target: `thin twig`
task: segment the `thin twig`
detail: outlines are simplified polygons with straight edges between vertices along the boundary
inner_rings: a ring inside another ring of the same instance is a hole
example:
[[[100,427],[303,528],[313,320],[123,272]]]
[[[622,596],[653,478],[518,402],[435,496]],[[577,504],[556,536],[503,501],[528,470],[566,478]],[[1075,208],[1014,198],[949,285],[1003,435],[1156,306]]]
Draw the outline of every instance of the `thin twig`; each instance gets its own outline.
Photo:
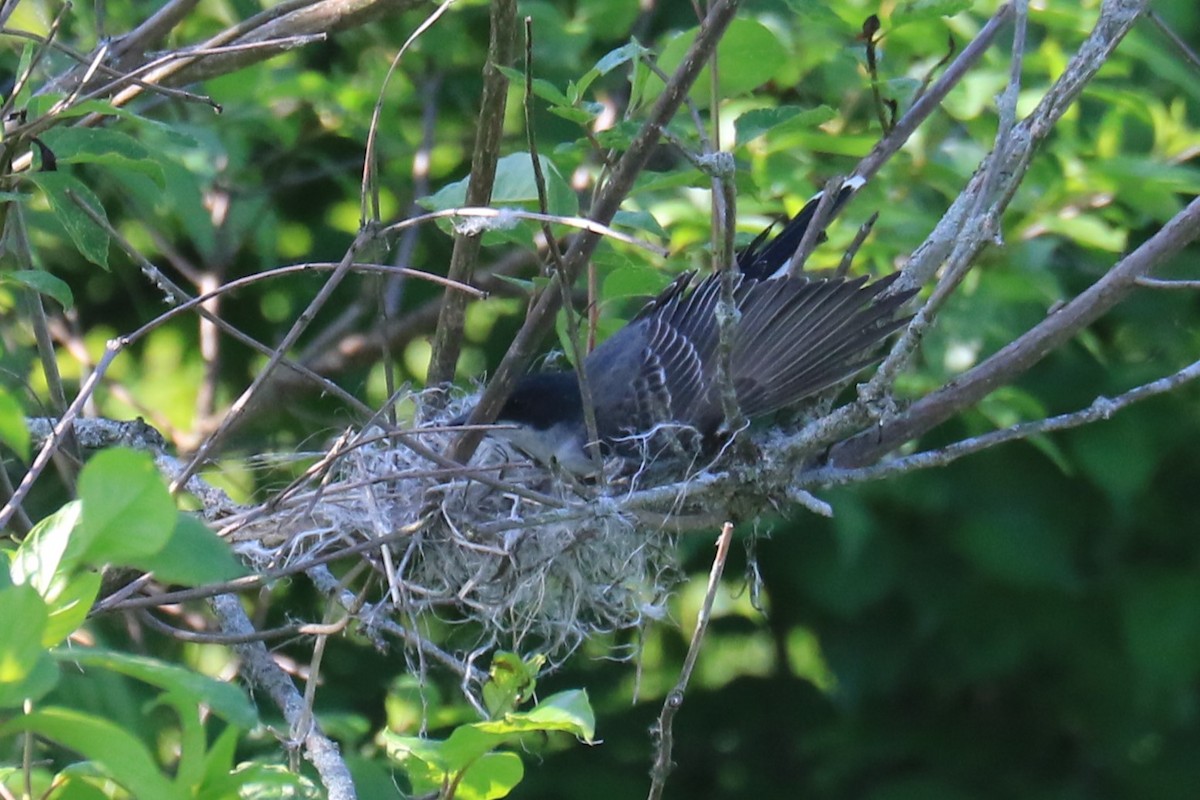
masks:
[[[468,206],[487,206],[491,201],[499,157],[509,82],[501,70],[512,62],[516,27],[516,0],[493,0],[490,6],[490,34],[487,58],[483,70],[483,85],[476,134],[464,204]],[[464,296],[445,292],[432,340],[426,384],[435,387],[447,385],[453,380],[462,346],[466,303]],[[460,230],[456,232],[447,276],[464,283],[471,283],[482,244],[482,230]]]
[[[497,227],[508,227],[513,220],[528,220],[538,222],[549,222],[579,229],[588,233],[609,238],[638,247],[656,255],[666,256],[668,249],[623,233],[589,218],[548,214],[507,207],[502,208],[480,207],[458,207],[430,212],[391,224],[381,229],[381,235],[388,235],[433,220],[452,217],[460,217],[465,219],[494,220]]]
[[[444,0],[441,4],[418,26],[399,49],[393,58],[381,83],[368,128],[368,133],[364,157],[362,185],[360,195],[360,225],[364,226],[371,220],[381,222],[378,179],[377,142],[379,126],[388,85],[402,58],[420,35],[430,28],[449,8],[455,0]]]
[[[1196,361],[1173,374],[1139,386],[1112,398],[1098,397],[1086,408],[1070,413],[1014,425],[954,443],[945,447],[896,458],[866,467],[852,468],[825,467],[804,475],[802,480],[805,485],[826,487],[890,478],[918,470],[946,466],[963,457],[1013,441],[1025,440],[1048,433],[1066,430],[1109,419],[1118,412],[1133,404],[1177,389],[1184,384],[1200,378],[1200,361]]]
[[[660,800],[668,777],[673,766],[671,762],[673,743],[673,719],[682,705],[687,687],[696,664],[701,646],[708,628],[715,599],[728,554],[734,526],[731,522],[726,522],[717,541],[717,550],[710,572],[706,594],[697,619],[687,654],[676,685],[667,695],[654,730],[657,739],[655,760],[651,772],[652,782],[647,800]]]
[[[714,0],[696,38],[654,105],[647,120],[614,167],[609,180],[597,195],[590,218],[600,224],[610,223],[659,139],[661,130],[669,123],[736,12],[740,0]],[[557,292],[541,292],[476,406],[470,421],[475,424],[493,420],[520,375],[524,373],[533,357],[536,346],[549,331],[562,298]],[[576,237],[563,260],[569,282],[581,273],[598,243],[598,237],[588,232]],[[458,439],[452,451],[456,460],[467,461],[481,440],[481,435],[468,433]]]
[[[181,473],[172,483],[171,489],[174,493],[199,469],[250,404],[260,386],[264,383],[271,372],[285,359],[285,355],[293,346],[318,312],[331,298],[335,289],[351,270],[356,260],[356,255],[374,239],[374,230],[362,230],[355,238],[342,260],[309,304],[296,320],[249,385],[232,405],[212,433],[203,441]]]
[[[1200,56],[1173,30],[1156,10],[1150,8],[1146,13],[1148,18],[1185,60],[1194,72],[1200,73]]]
[[[578,316],[571,301],[571,286],[568,282],[559,245],[549,221],[542,221],[541,225],[554,274],[563,296],[562,303],[566,324],[568,341],[580,391],[587,437],[586,447],[596,474],[603,479],[603,461],[591,385],[587,373],[585,359],[587,352],[581,342]],[[547,188],[538,152],[533,120],[533,17],[526,16],[524,20],[525,30],[525,73],[524,110],[527,139],[538,198],[540,213],[549,215]]]
[[[835,277],[843,277],[849,272],[855,257],[879,218],[879,212],[874,212],[860,227],[851,243],[844,253],[842,258],[835,272]]]
[[[993,390],[1010,382],[1074,336],[1126,297],[1137,285],[1136,280],[1146,275],[1200,236],[1200,199],[1195,199],[1153,236],[1109,270],[1101,279],[1005,347],[945,387],[921,398],[904,412],[886,421],[882,426],[837,445],[830,454],[830,464],[846,467],[867,465],[902,443],[930,429],[959,411],[976,403]]]
[[[192,643],[231,645],[291,638],[298,636],[313,636],[339,632],[345,628],[350,617],[345,617],[338,623],[319,625],[308,623],[300,623],[241,634],[215,633],[205,633],[175,627],[160,620],[147,610],[140,609],[137,617],[144,623],[155,630],[177,640]]]
[[[352,777],[336,743],[325,735],[315,721],[305,715],[306,704],[289,677],[278,665],[262,642],[250,642],[234,646],[241,659],[241,675],[255,687],[266,692],[304,745],[306,757],[316,770],[330,800],[353,800],[357,797]],[[236,595],[221,595],[213,598],[211,606],[222,629],[232,636],[246,636],[254,633],[254,629]]]
[[[848,182],[841,176],[835,176],[827,181],[822,189],[821,196],[812,218],[788,264],[787,274],[794,277],[801,275],[806,262],[821,241],[825,229],[832,218],[833,210],[838,204],[838,199]]]
[[[1136,279],[1138,285],[1146,288],[1172,290],[1184,290],[1191,291],[1200,290],[1200,280],[1172,279],[1164,279],[1147,277],[1143,276]]]

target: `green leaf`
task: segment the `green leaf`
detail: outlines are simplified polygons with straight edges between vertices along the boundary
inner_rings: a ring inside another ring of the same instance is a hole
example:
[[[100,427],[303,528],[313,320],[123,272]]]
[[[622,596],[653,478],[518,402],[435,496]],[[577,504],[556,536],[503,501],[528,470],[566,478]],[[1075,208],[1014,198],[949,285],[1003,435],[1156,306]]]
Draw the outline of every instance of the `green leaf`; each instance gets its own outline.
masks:
[[[569,690],[551,696],[530,711],[510,713],[499,719],[459,726],[430,756],[442,768],[452,774],[473,763],[484,754],[522,734],[538,732],[557,731],[570,733],[588,742],[594,738],[594,716],[584,690]]]
[[[10,569],[13,582],[17,584],[28,584],[48,600],[54,595],[55,587],[65,584],[78,561],[83,548],[79,539],[73,535],[77,529],[82,515],[82,504],[78,501],[71,501],[53,514],[37,523],[16,551]]]
[[[1097,214],[1081,213],[1068,217],[1059,215],[1045,216],[1042,220],[1044,229],[1061,235],[1082,245],[1113,253],[1120,253],[1126,248],[1128,232],[1125,228],[1110,225]]]
[[[60,675],[58,666],[47,652],[43,651],[39,655],[34,665],[21,680],[12,682],[0,682],[0,709],[21,708],[26,701],[37,701],[46,695],[57,685]]]
[[[72,576],[56,590],[50,603],[50,616],[44,632],[42,641],[45,646],[51,647],[60,643],[83,624],[101,588],[102,577],[99,572],[87,571]]]
[[[606,41],[626,36],[641,12],[639,0],[579,0],[575,3],[576,15],[572,23],[586,27],[595,41]]]
[[[594,66],[585,73],[573,88],[572,99],[578,101],[596,79],[608,73],[619,66],[639,57],[642,53],[647,52],[647,48],[634,41],[610,51],[599,59]]]
[[[80,201],[107,222],[107,214],[98,197],[86,186],[76,178],[64,172],[35,172],[24,176],[39,186],[46,195],[52,211],[81,255],[102,268],[107,269],[109,237],[107,230],[91,218],[79,205]]]
[[[487,753],[471,764],[459,780],[454,796],[455,800],[490,800],[506,797],[524,776],[522,760],[516,753]]]
[[[22,683],[34,668],[38,659],[45,651],[42,639],[48,615],[48,610],[44,600],[32,586],[16,585],[0,590],[0,640],[0,684]]]
[[[567,105],[557,105],[549,108],[550,112],[562,118],[581,125],[586,125],[599,115],[594,109],[594,104],[587,104],[589,110]]]
[[[503,744],[516,734],[513,731],[485,731],[481,726],[488,723],[473,723],[457,727],[446,740],[442,742],[437,754],[438,764],[448,773],[456,773],[464,769],[488,752]]]
[[[617,211],[613,218],[613,225],[631,228],[641,232],[650,233],[665,239],[669,236],[653,215],[647,211],[634,211],[621,209]]]
[[[553,84],[543,79],[535,78],[532,82],[533,94],[552,104],[570,106],[570,102],[566,95]],[[524,87],[526,78],[524,71],[502,66],[497,69],[515,85]]]
[[[17,270],[0,276],[0,282],[9,281],[13,283],[18,283],[49,297],[69,312],[74,305],[74,296],[71,292],[71,287],[66,282],[44,270]]]
[[[798,106],[782,106],[775,108],[757,109],[749,111],[739,116],[735,121],[735,133],[737,145],[743,145],[768,132],[789,132],[794,130],[813,128],[834,118],[837,113],[826,104],[812,108],[805,108]]]
[[[191,670],[154,659],[101,649],[75,648],[70,650],[56,650],[53,654],[58,661],[72,663],[82,666],[102,668],[143,681],[162,690],[172,697],[180,697],[195,705],[207,706],[216,716],[246,731],[257,724],[258,718],[254,707],[240,688],[232,684],[218,680]]]
[[[974,0],[909,0],[897,8],[891,19],[891,28],[894,30],[908,23],[953,16],[969,9],[974,5]]]
[[[518,205],[532,209],[538,208],[538,194],[530,154],[517,152],[501,158],[498,162],[491,204],[495,206]],[[544,156],[539,155],[546,186],[548,213],[568,216],[575,215],[578,210],[578,202],[575,194],[551,161]],[[464,178],[443,188],[433,195],[422,200],[421,204],[433,211],[464,206],[468,180]]]
[[[146,124],[150,121],[122,107],[117,107],[107,100],[97,99],[90,99],[75,102],[65,109],[60,108],[54,112],[55,120],[66,120],[93,113],[108,116],[116,116]],[[60,103],[67,96],[62,93],[43,93],[31,98],[26,106],[31,119],[36,119],[43,116]]]
[[[7,282],[21,284],[53,299],[66,310],[70,310],[74,304],[73,295],[68,284],[50,273],[43,270],[18,270],[10,273],[0,274],[0,283]]]
[[[82,754],[102,769],[135,797],[163,800],[185,800],[189,794],[185,787],[177,787],[159,769],[151,753],[140,740],[118,725],[101,718],[64,708],[50,707],[17,717],[0,727],[0,737],[26,731],[36,733]]]
[[[627,297],[643,297],[654,296],[664,288],[668,281],[668,277],[658,270],[646,265],[636,265],[630,264],[618,268],[607,275],[602,284],[601,296],[605,301]]]
[[[247,798],[267,800],[271,798],[318,798],[324,796],[311,781],[301,775],[293,773],[283,766],[250,762],[240,765],[230,773],[210,781],[206,779],[204,784],[196,789],[193,800],[240,800]]]
[[[519,655],[511,652],[499,651],[493,657],[489,672],[489,679],[483,688],[484,703],[490,715],[494,717],[512,711],[532,695],[536,687],[536,679],[538,671],[545,661],[545,657],[540,655],[534,656],[527,661],[522,660]]]
[[[596,63],[593,70],[600,75],[606,75],[615,68],[631,61],[650,51],[635,40],[612,50],[600,58]]]
[[[205,758],[202,786],[209,787],[219,784],[228,778],[235,765],[235,755],[241,731],[235,726],[227,726],[208,749]],[[197,800],[208,796],[202,792],[197,794]],[[211,795],[211,800],[217,800],[221,795]]]
[[[775,34],[760,22],[745,17],[732,21],[717,47],[719,68],[718,93],[721,99],[748,92],[771,79],[787,57],[787,52]],[[694,28],[673,38],[663,49],[657,64],[668,75],[673,74],[694,42],[699,29]],[[695,102],[703,108],[710,103],[710,69],[706,66],[701,71],[693,86],[691,94]],[[659,78],[650,78],[647,83],[646,100],[651,100],[660,95],[664,85]]]
[[[169,583],[191,586],[228,581],[249,574],[241,562],[234,556],[227,543],[196,518],[188,514],[179,512],[176,525],[166,545],[156,553],[134,559],[130,565],[146,571],[152,571],[159,580]]]
[[[25,423],[24,412],[20,405],[7,390],[0,386],[0,442],[10,448],[24,461],[28,461],[30,453],[31,436]]]
[[[448,776],[448,770],[444,767],[441,751],[444,742],[416,737],[398,736],[385,730],[381,737],[386,751],[391,758],[400,764],[409,780],[414,794],[426,794],[439,790]]]
[[[114,448],[99,453],[87,462],[80,475],[79,493],[83,506],[80,535],[86,543],[85,559],[94,564],[110,563],[135,566],[137,560],[160,551],[170,539],[176,523],[175,505],[149,454],[122,448]]]
[[[95,784],[100,783],[91,770],[73,770],[74,764],[54,776],[54,789],[53,794],[49,796],[52,800],[111,800],[111,794],[104,791]],[[83,774],[74,774],[77,771]]]
[[[33,56],[36,49],[32,43],[26,43],[22,48],[21,54],[15,74],[17,76],[27,76],[32,65]],[[11,107],[17,109],[25,108],[30,102],[34,80],[25,80],[20,91],[12,100]]]
[[[121,170],[133,170],[145,174],[161,188],[166,184],[162,166],[154,159],[150,150],[128,134],[115,130],[103,128],[61,127],[46,132],[42,139],[51,149],[60,163],[92,163],[105,165]]]
[[[529,711],[509,714],[501,720],[477,723],[476,727],[485,733],[512,734],[531,732],[561,731],[571,733],[587,742],[593,741],[595,730],[594,716],[585,690],[576,689],[564,691],[551,696]]]
[[[637,135],[641,128],[641,124],[633,120],[622,120],[606,130],[600,131],[595,134],[595,138],[602,147],[620,150],[626,149]],[[559,149],[574,152],[585,144],[581,141],[562,145]]]

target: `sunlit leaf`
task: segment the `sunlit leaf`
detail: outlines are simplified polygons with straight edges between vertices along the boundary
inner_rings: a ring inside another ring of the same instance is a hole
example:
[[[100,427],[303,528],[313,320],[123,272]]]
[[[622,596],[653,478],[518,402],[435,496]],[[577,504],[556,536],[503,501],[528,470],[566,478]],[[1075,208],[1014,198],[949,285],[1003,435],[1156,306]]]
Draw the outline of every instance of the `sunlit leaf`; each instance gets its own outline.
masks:
[[[185,787],[178,787],[161,772],[149,750],[133,735],[118,725],[106,720],[70,709],[51,707],[13,718],[0,727],[0,737],[26,731],[33,732],[80,753],[103,769],[119,784],[138,797],[153,797],[157,800],[185,800],[189,793]]]
[[[66,310],[70,310],[74,304],[73,295],[68,284],[50,273],[42,270],[17,270],[9,273],[0,273],[0,283],[7,281],[21,284],[53,299]]]
[[[152,571],[159,580],[170,583],[192,586],[227,581],[247,574],[246,568],[233,554],[228,544],[201,522],[191,515],[180,513],[173,531],[165,546],[155,553],[137,557],[132,565],[146,571]]]
[[[773,76],[787,54],[777,36],[763,24],[751,18],[738,18],[731,23],[715,50],[720,65],[717,91],[723,99],[747,92],[763,84]],[[698,28],[694,28],[675,37],[663,49],[656,63],[669,76],[677,69],[696,38]],[[704,108],[710,102],[711,82],[707,65],[700,73],[694,84],[691,93],[693,100]],[[662,81],[653,81],[647,98],[655,97],[662,91]]]
[[[85,544],[76,534],[82,515],[82,504],[77,500],[66,504],[55,513],[40,521],[24,539],[14,556],[10,570],[14,583],[30,585],[45,597],[50,597],[55,587],[63,585],[80,560]]]
[[[30,456],[30,447],[31,439],[29,431],[25,423],[24,412],[13,396],[0,386],[0,443],[10,448],[23,460],[28,460]]]
[[[507,796],[524,777],[524,768],[521,758],[514,753],[486,753],[469,766],[459,781],[455,795],[456,800],[493,800]]]
[[[94,563],[128,564],[139,558],[154,554],[166,545],[175,527],[176,519],[175,505],[149,454],[121,448],[115,448],[99,453],[88,461],[80,475],[79,492],[83,507],[80,535],[87,544],[84,558]]]
[[[81,255],[93,263],[107,269],[109,235],[106,229],[83,209],[84,205],[102,220],[107,220],[107,213],[96,194],[76,178],[64,172],[32,172],[25,177],[43,189],[56,217]]]

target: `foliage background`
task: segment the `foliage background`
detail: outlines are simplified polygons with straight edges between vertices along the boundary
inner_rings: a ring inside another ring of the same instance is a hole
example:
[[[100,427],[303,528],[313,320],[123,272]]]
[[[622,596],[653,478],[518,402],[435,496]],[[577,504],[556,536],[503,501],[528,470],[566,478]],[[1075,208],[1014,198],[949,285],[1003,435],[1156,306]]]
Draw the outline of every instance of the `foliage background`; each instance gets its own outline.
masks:
[[[1200,782],[1200,503],[1200,389],[1189,386],[1090,427],[972,457],[946,469],[824,493],[837,513],[831,521],[798,512],[745,526],[692,687],[678,719],[669,797],[866,798],[1181,798]],[[430,10],[422,6],[194,87],[222,104],[222,115],[200,104],[149,99],[113,126],[143,144],[164,180],[121,164],[81,163],[69,168],[97,193],[115,227],[180,281],[227,280],[292,261],[338,261],[358,228],[362,154],[372,108],[390,58]],[[1049,140],[1004,220],[1005,242],[988,253],[941,318],[905,388],[915,394],[941,384],[1021,332],[1155,231],[1200,188],[1200,79],[1144,20]],[[830,108],[826,122],[781,128],[738,148],[739,230],[745,240],[782,212],[794,212],[830,175],[847,172],[880,136],[856,31],[872,12],[884,21],[883,93],[904,102],[945,51],[946,35],[967,41],[995,3],[746,2],[739,16],[768,34],[722,62],[725,79],[747,82],[723,103],[724,142],[738,113],[778,105]],[[678,672],[703,591],[711,541],[701,535],[681,542],[691,579],[679,589],[668,620],[646,631],[639,667],[604,659],[610,642],[593,642],[540,690],[587,686],[597,712],[600,747],[545,745],[545,760],[530,759],[517,797],[629,797],[645,792],[651,752],[648,728]],[[487,37],[487,5],[462,2],[419,39],[388,87],[379,142],[385,220],[467,173]],[[1193,293],[1142,291],[1026,376],[930,436],[931,444],[1075,408],[1184,366],[1200,348],[1200,309]],[[816,259],[832,266],[862,220],[881,212],[858,265],[887,273],[917,246],[964,183],[995,133],[994,96],[1008,77],[1006,37],[847,210]],[[222,351],[215,381],[206,374],[194,317],[162,327],[120,361],[94,410],[117,419],[140,414],[186,449],[261,367],[261,358],[231,346]],[[388,396],[374,331],[387,328],[399,378],[421,383],[434,287],[412,281],[399,289],[362,277],[344,286],[300,352],[374,407]],[[421,707],[401,657],[376,653],[354,636],[330,644],[316,707],[353,760],[361,798],[398,796],[370,735]],[[106,270],[84,260],[47,207],[28,213],[37,264],[68,283],[76,306],[62,318],[61,367],[69,381],[80,377],[78,345],[97,357],[105,340],[161,313],[160,295],[114,247]],[[535,23],[534,71],[561,89],[632,34],[657,51],[696,20],[688,3],[663,3],[644,15],[634,2],[521,3]],[[285,387],[282,402],[251,416],[211,478],[250,498],[286,482],[288,471],[252,457],[312,447],[352,421],[327,399]],[[665,146],[625,208],[651,214],[675,253],[668,270],[706,263],[708,180]],[[1095,19],[1095,4],[1050,1],[1033,8],[1021,110],[1030,109]],[[264,342],[277,341],[322,283],[307,274],[264,283],[222,300],[221,313]],[[498,296],[471,309],[460,377],[477,378],[499,357],[521,318],[520,290],[490,280]],[[598,254],[607,327],[634,308],[621,298],[665,283],[657,259],[607,243]],[[44,390],[12,288],[1,285],[4,383],[33,414]],[[94,621],[97,638],[215,672],[227,661],[220,648],[173,643],[125,618]],[[539,108],[534,115],[539,146],[568,180],[585,161],[579,125]],[[257,9],[255,3],[202,3],[173,34],[173,44],[194,41]],[[118,681],[106,692],[59,688],[74,703],[139,727],[138,697]],[[266,619],[320,616],[315,600],[299,580],[263,597]],[[407,264],[437,272],[449,261],[450,237],[428,224],[408,244]],[[532,275],[528,230],[486,241],[484,264],[510,260]],[[1161,3],[1156,10],[1194,49],[1200,48],[1200,11],[1191,3]],[[435,723],[469,719],[449,680],[426,690]],[[94,44],[94,9],[80,4],[65,17],[63,37],[85,52]],[[511,91],[504,151],[526,151],[519,88]],[[58,7],[20,4],[9,26],[43,31]],[[619,104],[628,91],[620,69],[596,81],[588,99]],[[146,10],[109,3],[107,29],[128,30]],[[29,507],[35,518],[64,500],[44,486]],[[1196,249],[1159,274],[1196,277]],[[7,39],[0,69],[15,75],[20,43]],[[301,665],[312,653],[301,640],[277,648]],[[381,320],[379,297],[401,292],[391,319]],[[152,742],[170,740],[167,720],[143,729]],[[430,129],[427,177],[412,171]],[[244,745],[248,754],[273,752],[271,740]],[[196,402],[204,386],[215,389],[210,407]],[[695,142],[682,118],[677,133]]]

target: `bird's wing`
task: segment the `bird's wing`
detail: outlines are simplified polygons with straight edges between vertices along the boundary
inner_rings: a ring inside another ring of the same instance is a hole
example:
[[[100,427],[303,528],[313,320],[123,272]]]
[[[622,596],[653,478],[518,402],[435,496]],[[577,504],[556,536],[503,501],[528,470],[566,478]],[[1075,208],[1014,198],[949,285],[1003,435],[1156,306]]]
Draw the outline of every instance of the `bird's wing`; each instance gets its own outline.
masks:
[[[624,328],[595,350],[587,359],[589,377],[595,375],[593,393],[602,392],[606,403],[596,402],[598,408],[612,409],[611,420],[597,420],[602,434],[612,438],[633,431],[644,432],[663,422],[679,422],[700,427],[695,411],[698,399],[705,395],[710,383],[718,337],[715,312],[720,295],[719,276],[710,276],[692,288],[693,274],[689,273],[680,277],[655,298]]]
[[[755,283],[739,304],[742,316],[731,355],[740,408],[748,417],[775,411],[844,381],[872,362],[878,344],[908,320],[894,318],[898,309],[913,293],[899,292],[880,298],[899,273],[867,285],[865,277],[852,280],[793,277]]]
[[[866,279],[783,277],[759,281],[735,274],[734,303],[739,311],[729,360],[740,409],[748,417],[771,413],[848,379],[873,361],[877,344],[907,321],[893,317],[912,292],[898,292],[881,297],[896,275],[868,284]],[[721,274],[711,274],[693,286],[695,276],[688,273],[651,301],[631,322],[593,352],[586,363],[596,407],[604,412],[597,420],[600,434],[607,442],[634,432],[646,432],[662,422],[684,422],[706,435],[713,433],[724,418],[717,370],[719,337],[717,314],[721,293]]]
[[[781,277],[799,246],[812,222],[824,191],[816,193],[792,219],[788,221],[775,237],[767,242],[774,225],[769,226],[737,255],[737,265],[742,274],[753,280],[764,280]],[[844,181],[833,201],[833,207],[829,210],[830,215],[835,214],[865,182],[860,176],[852,176]],[[820,231],[817,243],[825,241],[825,233]]]

